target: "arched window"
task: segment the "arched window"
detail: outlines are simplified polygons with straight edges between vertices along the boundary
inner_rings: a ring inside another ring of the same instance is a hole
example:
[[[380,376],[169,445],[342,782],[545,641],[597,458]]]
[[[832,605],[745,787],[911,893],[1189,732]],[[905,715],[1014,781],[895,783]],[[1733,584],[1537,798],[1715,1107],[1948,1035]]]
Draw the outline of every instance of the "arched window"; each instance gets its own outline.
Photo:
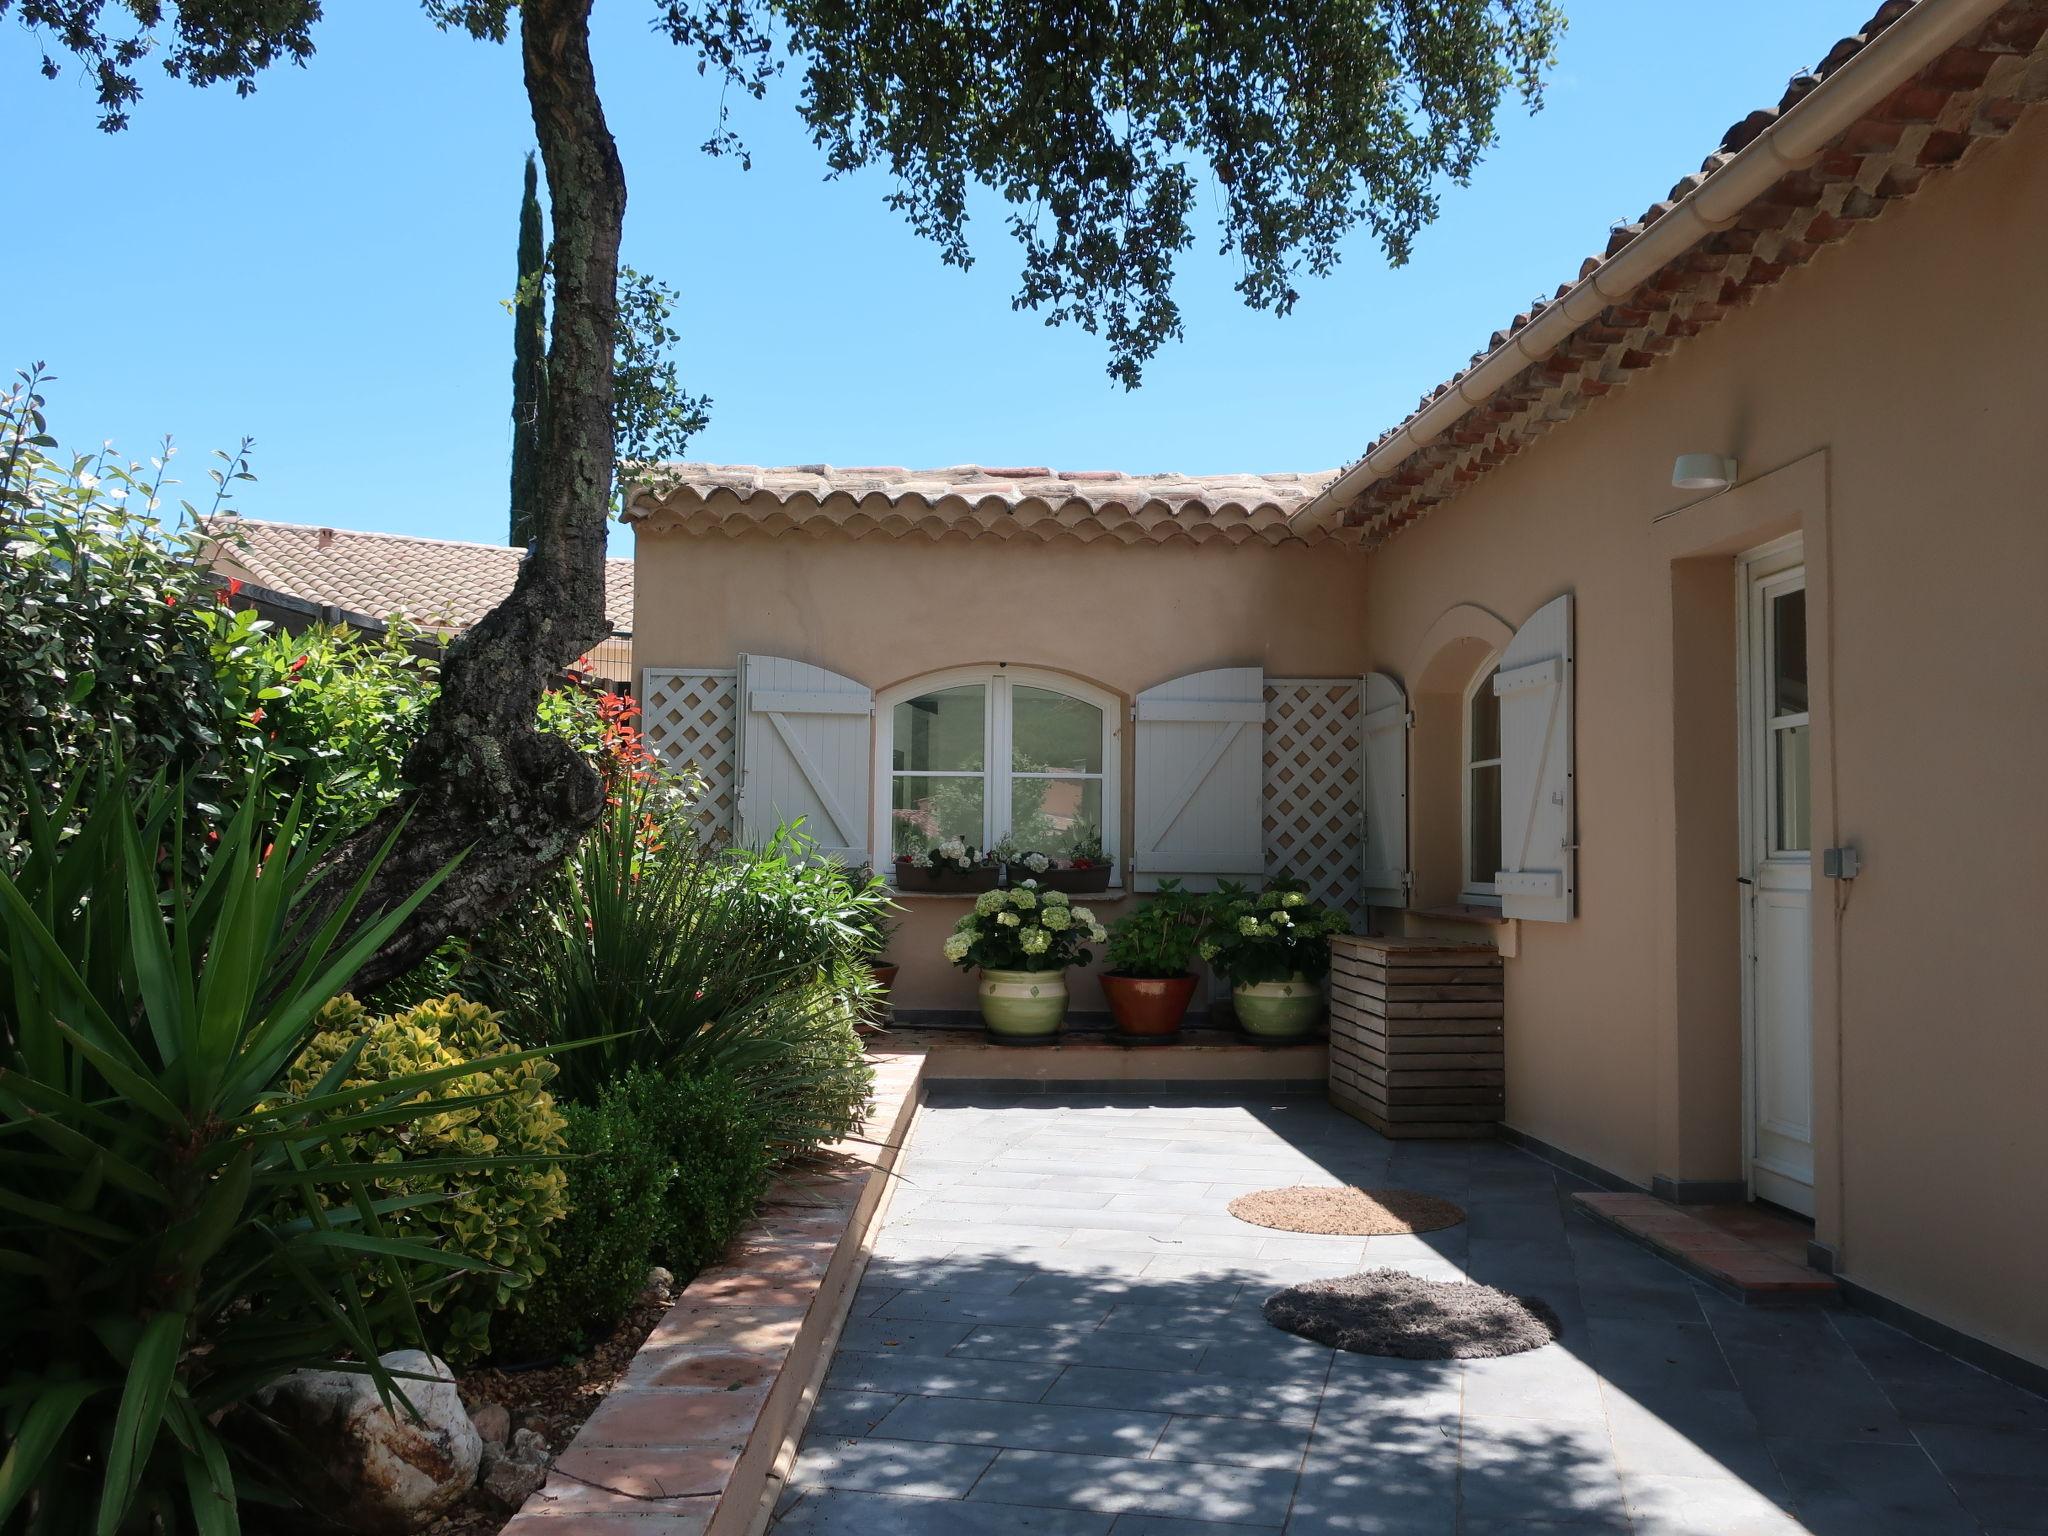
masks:
[[[1463,749],[1463,881],[1461,901],[1496,904],[1500,901],[1495,876],[1501,866],[1502,846],[1502,762],[1500,702],[1493,689],[1498,666],[1491,660],[1483,665],[1465,698]]]
[[[1063,858],[1084,841],[1099,837],[1105,857],[1116,858],[1119,714],[1116,696],[1071,679],[1014,668],[960,669],[914,681],[883,693],[877,700],[877,853],[884,862],[957,836],[984,850],[1007,836],[1021,849]]]

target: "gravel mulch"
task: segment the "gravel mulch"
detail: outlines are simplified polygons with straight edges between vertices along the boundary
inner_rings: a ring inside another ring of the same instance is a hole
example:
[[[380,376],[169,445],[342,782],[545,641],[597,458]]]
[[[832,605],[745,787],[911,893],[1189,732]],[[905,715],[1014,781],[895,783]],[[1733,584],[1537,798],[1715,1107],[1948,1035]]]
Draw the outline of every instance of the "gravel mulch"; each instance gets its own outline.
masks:
[[[1439,1230],[1463,1222],[1466,1212],[1454,1202],[1424,1192],[1395,1188],[1380,1188],[1299,1186],[1259,1191],[1231,1199],[1226,1209],[1239,1219],[1268,1228],[1317,1235],[1372,1236],[1407,1234]]]
[[[489,1403],[507,1409],[512,1430],[528,1428],[542,1436],[552,1453],[559,1453],[623,1375],[645,1339],[670,1307],[670,1300],[651,1295],[635,1305],[608,1338],[581,1357],[550,1366],[520,1370],[478,1368],[459,1374],[458,1383],[463,1400],[473,1415]],[[493,1536],[507,1524],[513,1512],[499,1507],[480,1487],[472,1489],[458,1505],[425,1530],[422,1536]]]
[[[1562,1326],[1555,1312],[1537,1297],[1520,1297],[1477,1283],[1426,1280],[1396,1269],[1384,1268],[1288,1287],[1267,1298],[1262,1309],[1267,1320],[1278,1328],[1329,1346],[1363,1354],[1410,1359],[1463,1359],[1511,1355],[1539,1348],[1557,1339]]]

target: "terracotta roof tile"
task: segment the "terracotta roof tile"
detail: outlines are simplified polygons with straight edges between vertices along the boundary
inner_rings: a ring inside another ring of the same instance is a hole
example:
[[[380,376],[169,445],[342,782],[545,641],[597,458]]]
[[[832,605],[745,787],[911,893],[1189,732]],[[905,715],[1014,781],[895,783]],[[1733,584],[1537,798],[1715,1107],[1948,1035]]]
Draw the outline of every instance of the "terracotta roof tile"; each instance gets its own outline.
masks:
[[[524,551],[513,547],[226,517],[212,523],[212,531],[224,541],[223,557],[245,570],[257,584],[312,602],[376,620],[401,614],[423,625],[464,630],[509,593]],[[633,562],[629,559],[607,560],[607,612],[616,633],[630,633],[633,626]]]
[[[1841,134],[1812,166],[1786,174],[1742,210],[1731,227],[1704,236],[1630,294],[1583,323],[1545,359],[1534,361],[1456,424],[1341,505],[1342,521],[1373,545],[1463,489],[1492,467],[1599,398],[1812,256],[1920,185],[1929,171],[1957,163],[1974,143],[2010,131],[2024,107],[2048,98],[2048,0],[2013,0],[1933,59]],[[1777,105],[1752,112],[1730,127],[1716,151],[1640,218],[1614,224],[1602,253],[1586,258],[1578,278],[1590,277],[1634,242],[1678,201],[1712,179],[1745,146],[1914,7],[1915,0],[1887,0],[1859,32],[1836,42],[1816,68],[1795,74]],[[1424,394],[1415,412],[1371,442],[1367,455],[1393,440],[1430,404],[1462,384],[1470,367]],[[1472,356],[1472,368],[1507,343],[1552,301],[1540,300]]]
[[[683,463],[661,466],[657,480],[632,496],[625,518],[650,532],[806,534],[888,538],[962,536],[970,538],[1109,540],[1127,544],[1170,541],[1277,544],[1304,540],[1289,518],[1331,480],[1333,472],[1256,475],[1137,475],[1101,470],[1062,471],[1040,466],[993,468],[970,464],[938,468],[720,465]]]

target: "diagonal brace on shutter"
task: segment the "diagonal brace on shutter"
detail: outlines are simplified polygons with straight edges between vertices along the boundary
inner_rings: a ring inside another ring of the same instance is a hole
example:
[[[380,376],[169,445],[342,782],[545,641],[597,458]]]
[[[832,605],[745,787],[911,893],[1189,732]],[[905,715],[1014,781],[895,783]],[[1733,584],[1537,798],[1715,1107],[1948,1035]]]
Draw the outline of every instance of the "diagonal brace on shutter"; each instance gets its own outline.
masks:
[[[767,711],[766,716],[771,722],[832,821],[839,838],[839,846],[856,847],[860,845],[861,833],[832,790],[828,777],[793,732],[785,715],[778,711]],[[758,692],[753,696],[757,699],[762,696]]]

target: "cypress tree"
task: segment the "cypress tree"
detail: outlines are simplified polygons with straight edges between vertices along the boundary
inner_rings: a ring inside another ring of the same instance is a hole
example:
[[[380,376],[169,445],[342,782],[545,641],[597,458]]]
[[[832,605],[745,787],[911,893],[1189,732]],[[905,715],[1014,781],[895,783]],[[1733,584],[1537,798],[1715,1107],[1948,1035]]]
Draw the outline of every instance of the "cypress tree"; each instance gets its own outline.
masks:
[[[545,253],[535,156],[530,152],[526,158],[518,243],[518,282],[513,303],[514,335],[511,475],[510,480],[510,545],[524,548],[531,539],[531,509],[535,504],[539,470],[540,437],[539,414],[546,381],[546,328],[544,290]]]

